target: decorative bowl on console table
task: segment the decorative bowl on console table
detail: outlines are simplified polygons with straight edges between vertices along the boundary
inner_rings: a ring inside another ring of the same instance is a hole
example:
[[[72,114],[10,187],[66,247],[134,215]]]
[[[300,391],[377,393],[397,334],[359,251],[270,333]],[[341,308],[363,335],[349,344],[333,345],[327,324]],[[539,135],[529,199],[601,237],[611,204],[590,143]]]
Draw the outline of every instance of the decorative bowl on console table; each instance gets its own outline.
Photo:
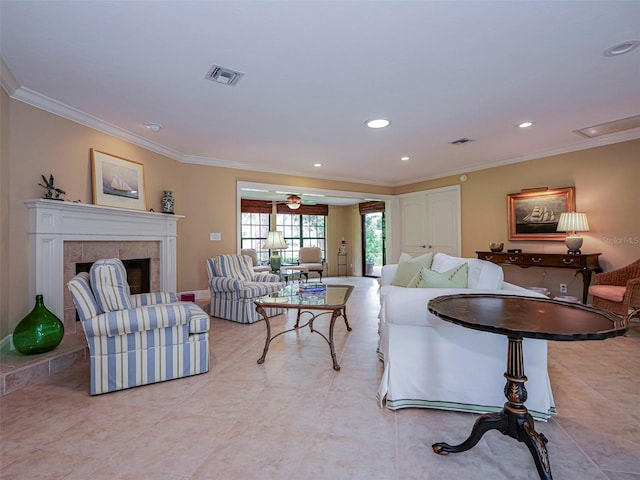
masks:
[[[491,242],[489,245],[491,251],[494,252],[502,252],[502,251],[504,247],[504,243],[501,243]]]

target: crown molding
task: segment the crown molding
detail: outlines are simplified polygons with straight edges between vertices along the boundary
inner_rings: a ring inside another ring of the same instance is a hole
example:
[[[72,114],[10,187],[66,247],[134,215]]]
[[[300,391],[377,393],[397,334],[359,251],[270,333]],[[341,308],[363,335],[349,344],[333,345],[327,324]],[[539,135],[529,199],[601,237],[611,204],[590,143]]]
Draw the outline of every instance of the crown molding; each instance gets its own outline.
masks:
[[[345,177],[323,175],[318,172],[307,174],[294,174],[288,170],[265,168],[259,166],[208,157],[188,155],[148,140],[138,135],[27,88],[20,86],[3,58],[0,55],[0,84],[12,98],[83,125],[121,139],[164,156],[185,163],[278,174],[306,177],[376,186],[397,187],[501,166],[516,163],[613,144],[640,138],[640,128],[632,129],[561,146],[539,151],[533,154],[509,158],[487,163],[449,171],[436,175],[430,175],[398,182],[384,182]]]
[[[21,88],[2,56],[0,56],[0,86],[7,92],[9,96],[12,96],[17,89]]]
[[[574,143],[543,150],[528,155],[508,158],[492,162],[449,171],[442,174],[431,176],[427,176],[400,183],[393,184],[393,186],[402,186],[446,177],[466,173],[488,169],[496,167],[538,159],[593,148],[639,139],[640,137],[640,128],[636,128],[600,137],[597,137]]]
[[[146,139],[129,131],[107,122],[61,102],[24,87],[18,87],[10,96],[14,99],[85,126],[121,139],[146,149],[176,160],[181,161],[184,155],[182,153]]]

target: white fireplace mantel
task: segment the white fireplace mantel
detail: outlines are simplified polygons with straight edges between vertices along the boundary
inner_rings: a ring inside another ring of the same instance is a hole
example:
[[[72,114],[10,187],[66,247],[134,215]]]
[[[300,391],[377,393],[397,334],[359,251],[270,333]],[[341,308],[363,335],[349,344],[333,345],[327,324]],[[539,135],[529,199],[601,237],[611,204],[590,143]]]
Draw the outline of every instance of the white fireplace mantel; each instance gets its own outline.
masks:
[[[63,318],[64,304],[64,284],[63,245],[65,241],[158,241],[160,245],[160,290],[165,291],[176,291],[177,281],[176,261],[177,255],[176,241],[177,235],[177,223],[183,216],[125,209],[62,201],[38,199],[25,200],[29,213],[29,258],[28,275],[30,299],[37,294],[43,294],[48,308],[59,318]]]

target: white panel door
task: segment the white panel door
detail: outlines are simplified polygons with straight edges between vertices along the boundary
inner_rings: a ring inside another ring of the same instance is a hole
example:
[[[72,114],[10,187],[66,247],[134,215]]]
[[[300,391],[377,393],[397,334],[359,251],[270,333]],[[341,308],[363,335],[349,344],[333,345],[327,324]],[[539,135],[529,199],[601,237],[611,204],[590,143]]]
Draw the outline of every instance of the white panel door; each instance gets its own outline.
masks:
[[[460,191],[458,185],[450,187],[436,189],[412,194],[402,198],[400,207],[401,213],[402,251],[415,256],[430,251],[441,252],[456,256],[461,255],[460,227]]]

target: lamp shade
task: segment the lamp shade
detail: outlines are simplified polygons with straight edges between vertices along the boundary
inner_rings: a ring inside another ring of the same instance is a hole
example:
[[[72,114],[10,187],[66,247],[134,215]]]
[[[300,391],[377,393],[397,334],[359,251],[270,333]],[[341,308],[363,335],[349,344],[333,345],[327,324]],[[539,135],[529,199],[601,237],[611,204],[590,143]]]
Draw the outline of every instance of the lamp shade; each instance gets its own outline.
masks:
[[[288,203],[287,205],[289,209],[295,210],[299,208],[300,207],[300,203]]]
[[[568,232],[589,231],[589,226],[587,218],[586,213],[570,212],[561,213],[557,227],[557,231]]]
[[[280,250],[289,248],[285,240],[284,240],[282,232],[276,231],[272,231],[268,233],[268,237],[263,246],[264,249],[275,250]]]

